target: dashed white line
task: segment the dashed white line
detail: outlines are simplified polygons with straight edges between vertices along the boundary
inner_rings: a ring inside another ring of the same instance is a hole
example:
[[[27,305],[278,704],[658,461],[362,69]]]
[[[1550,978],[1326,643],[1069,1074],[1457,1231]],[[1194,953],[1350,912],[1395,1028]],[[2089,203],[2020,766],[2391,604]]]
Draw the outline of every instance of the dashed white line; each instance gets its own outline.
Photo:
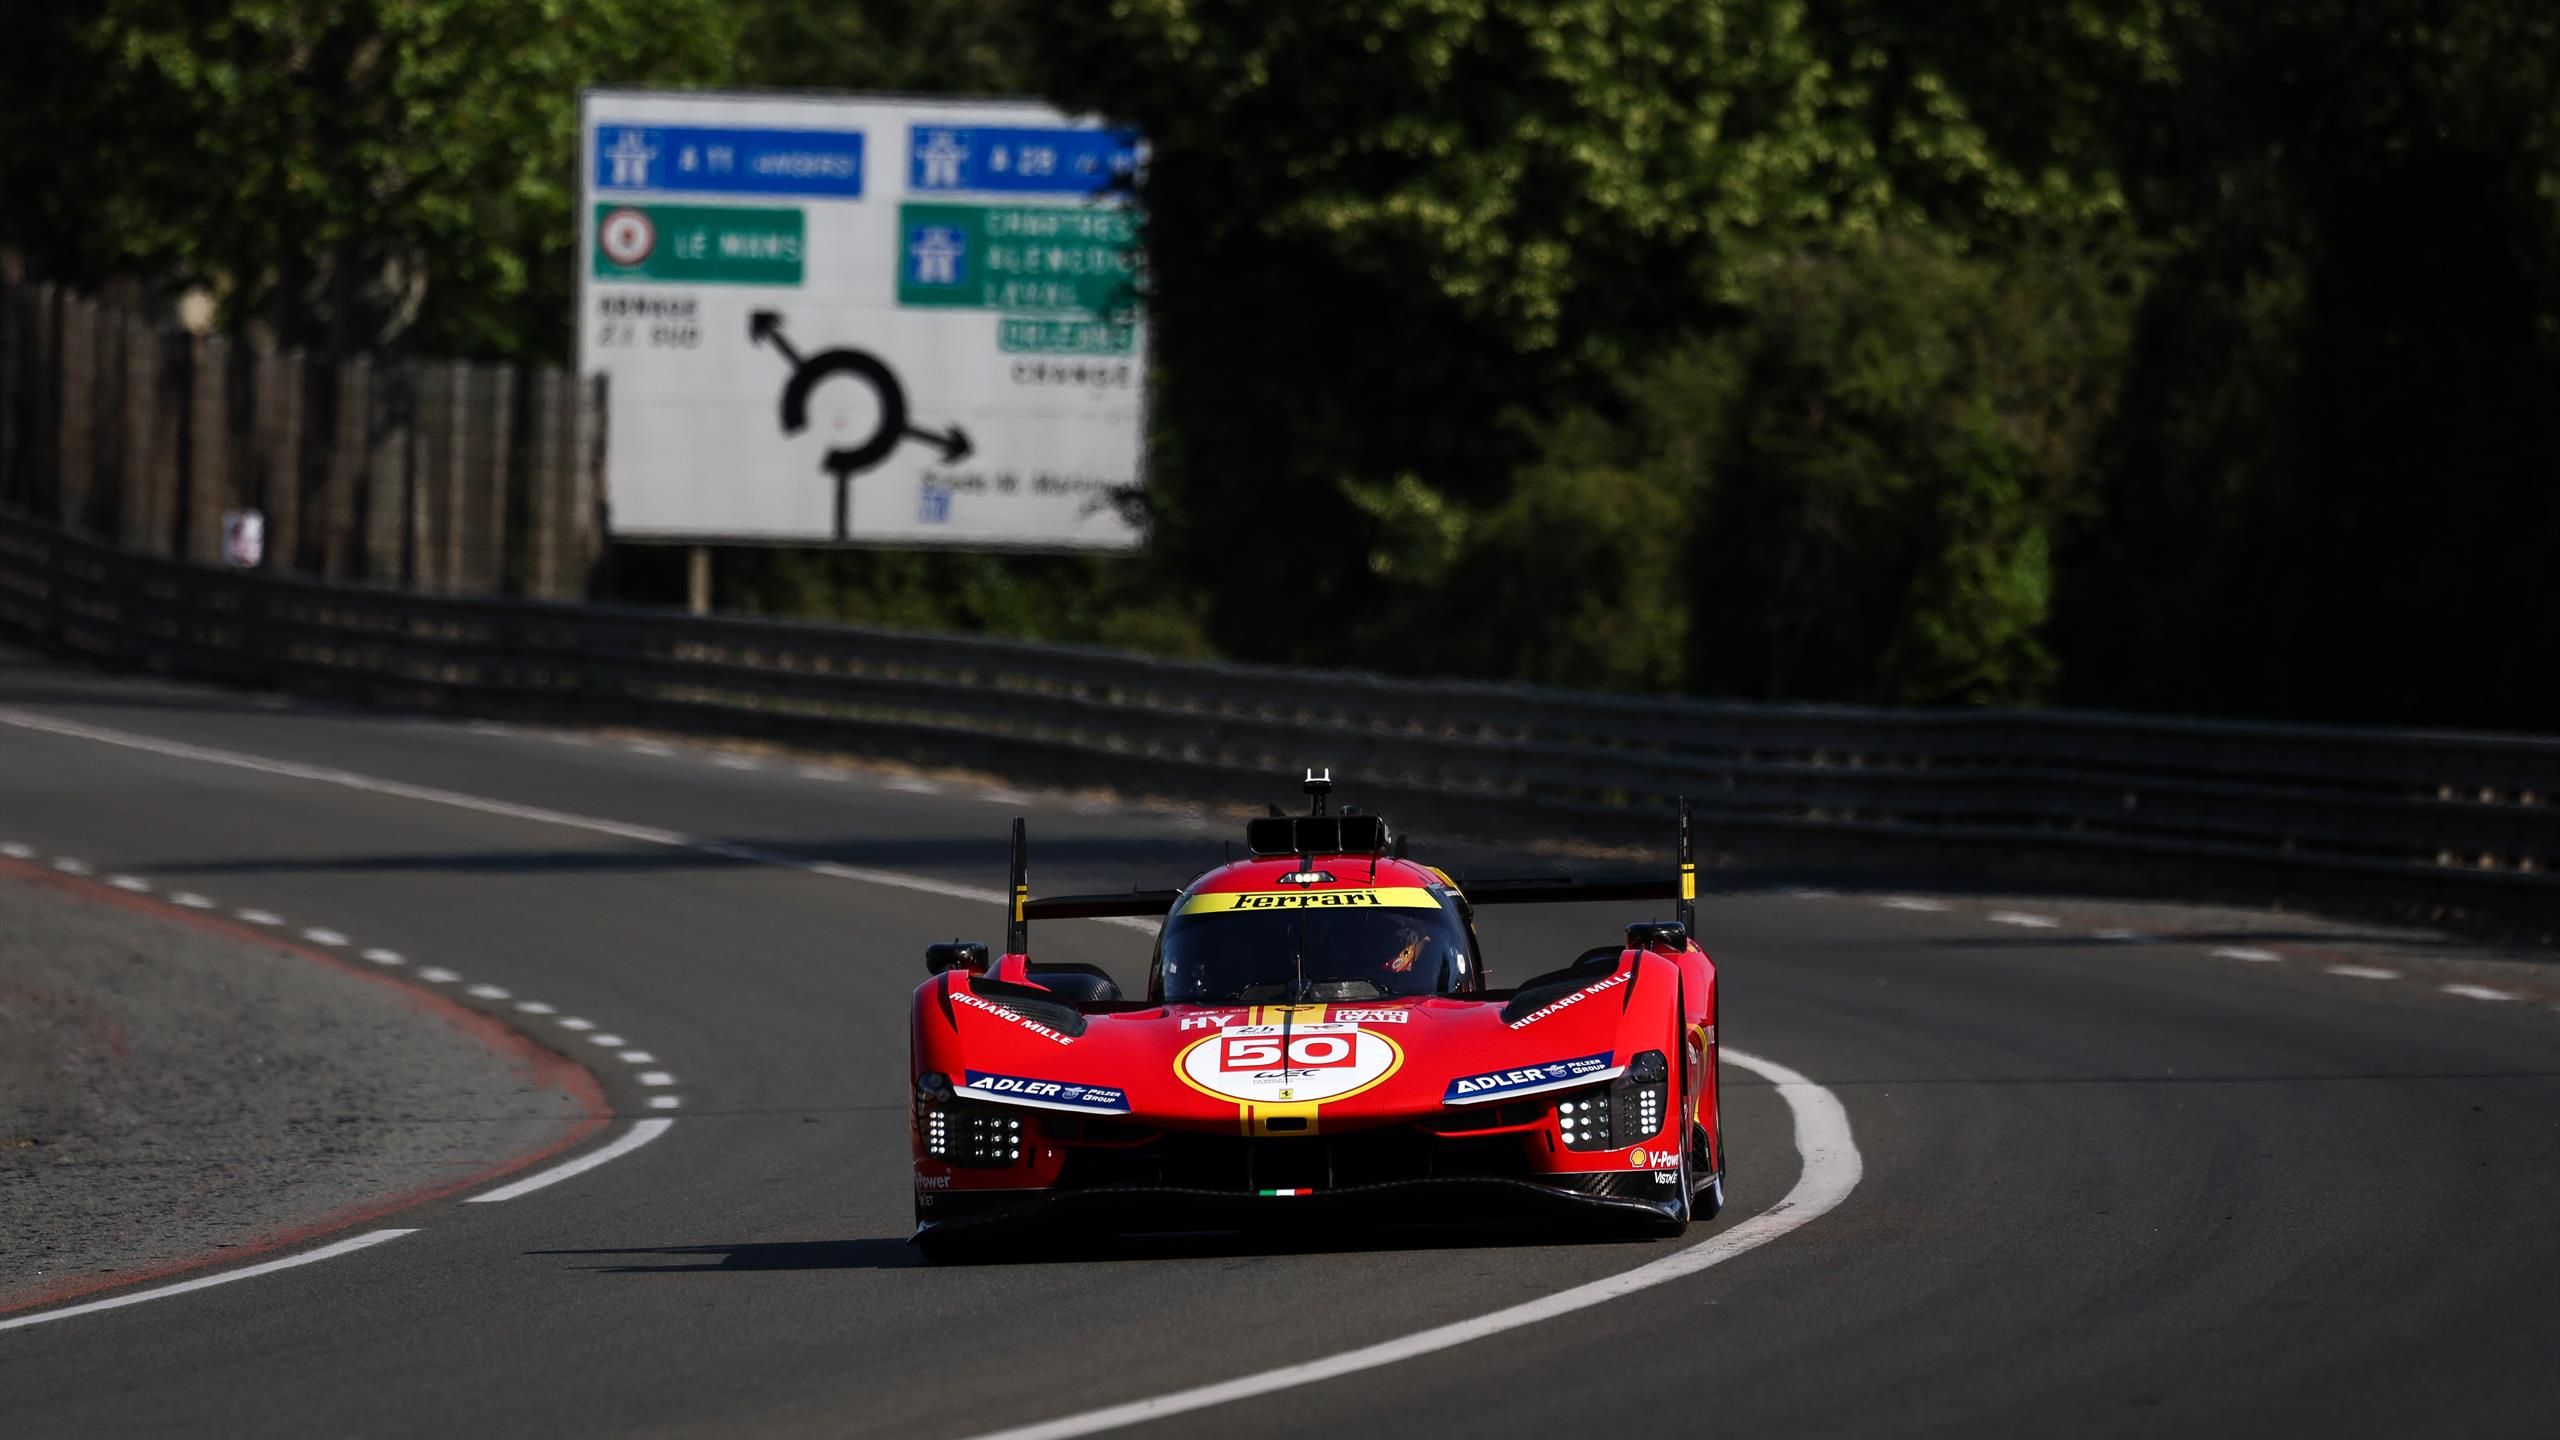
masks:
[[[503,987],[486,983],[479,983],[467,987],[465,993],[478,998],[489,1000],[504,1000],[512,998],[512,992]]]
[[[655,1056],[648,1051],[635,1049],[620,1053],[618,1058],[625,1063],[632,1064],[648,1064],[655,1063]]]
[[[129,893],[148,893],[153,888],[151,882],[138,876],[122,874],[109,877],[107,883],[113,888]]]
[[[371,948],[363,951],[361,958],[378,965],[389,966],[398,966],[404,964],[404,957],[396,951],[382,948]]]
[[[2130,929],[2113,928],[2097,930],[2092,937],[2104,941],[2122,943],[2148,943],[2155,938],[2146,932]]]
[[[631,753],[645,756],[662,758],[672,756],[676,753],[673,747],[655,742],[630,742],[624,747]]]
[[[2251,947],[2219,947],[2209,952],[2216,957],[2251,962],[2265,963],[2278,961],[2282,958],[2273,951]]]
[[[619,1048],[626,1043],[622,1036],[612,1034],[598,1033],[589,1036],[590,1042],[597,1045],[608,1048]]]
[[[631,1131],[612,1143],[576,1159],[481,1195],[470,1197],[466,1203],[496,1203],[514,1199],[568,1179],[628,1154],[659,1137],[672,1127],[672,1119],[648,1119],[635,1122]]]
[[[635,1077],[640,1084],[652,1087],[664,1087],[675,1083],[675,1078],[671,1073],[663,1071],[647,1071]]]
[[[377,1230],[297,1255],[99,1301],[0,1320],[0,1331],[31,1326],[120,1308],[247,1279],[342,1256],[416,1232],[414,1228]]]
[[[595,1028],[594,1022],[578,1017],[563,1017],[556,1022],[562,1027],[574,1031],[588,1031]]]
[[[284,918],[270,911],[254,909],[243,909],[234,912],[234,918],[249,924],[268,927],[281,926]]]
[[[2056,928],[2060,922],[2052,917],[2029,912],[2011,911],[1995,911],[1987,915],[1986,919],[1993,923],[2029,928]]]
[[[549,1015],[555,1012],[555,1007],[547,1003],[536,1001],[521,1001],[515,1007],[518,1012],[531,1015]]]
[[[983,1435],[974,1440],[1063,1440],[1166,1418],[1391,1365],[1417,1357],[1471,1345],[1484,1338],[1561,1317],[1700,1272],[1785,1235],[1837,1207],[1858,1184],[1864,1165],[1838,1097],[1796,1071],[1727,1049],[1722,1058],[1770,1080],[1793,1114],[1795,1147],[1803,1163],[1794,1187],[1769,1209],[1649,1264],[1486,1314],[1311,1361]]]
[[[2326,966],[2327,973],[2344,977],[2371,980],[2392,980],[2401,978],[2401,971],[2383,967],[2347,964]]]
[[[912,777],[896,777],[886,782],[885,787],[890,790],[919,795],[935,795],[941,793],[942,787],[933,782]]]
[[[217,903],[208,897],[192,892],[178,892],[167,897],[170,903],[181,907],[193,909],[214,909]]]
[[[2440,985],[2440,990],[2449,994],[2477,1000],[2497,1002],[2517,1001],[2523,997],[2511,992],[2474,984],[2456,983]]]
[[[18,842],[0,843],[0,856],[22,861],[32,859],[36,853],[34,847]]]
[[[415,972],[420,979],[432,984],[447,984],[463,978],[456,972],[442,967],[427,966],[420,968]]]
[[[1942,912],[1949,908],[1945,902],[1915,897],[1889,897],[1876,902],[1886,908],[1920,912]]]
[[[301,933],[302,938],[315,944],[333,948],[342,947],[349,943],[347,936],[342,933],[324,928],[315,927],[304,929]]]
[[[1027,804],[1028,797],[1018,792],[998,789],[981,793],[976,798],[982,802],[1009,806]]]
[[[732,755],[722,755],[714,758],[712,763],[719,768],[742,771],[753,771],[762,769],[762,761],[752,757]]]
[[[619,822],[353,773],[133,734],[0,707],[0,725],[84,739],[133,750],[531,822],[641,843],[709,853],[802,873],[819,873],[815,862],[787,854],[710,841],[661,828]],[[827,872],[837,878],[979,904],[1004,904],[1003,892],[891,871],[839,867]],[[891,788],[920,789],[917,793],[940,793],[939,787],[924,781],[891,781]]]
[[[651,1096],[648,1102],[651,1108],[671,1110],[679,1108],[682,1103],[680,1097],[672,1095]]]
[[[75,876],[86,876],[93,873],[93,867],[87,862],[72,857],[58,857],[52,862],[55,869],[63,873]]]

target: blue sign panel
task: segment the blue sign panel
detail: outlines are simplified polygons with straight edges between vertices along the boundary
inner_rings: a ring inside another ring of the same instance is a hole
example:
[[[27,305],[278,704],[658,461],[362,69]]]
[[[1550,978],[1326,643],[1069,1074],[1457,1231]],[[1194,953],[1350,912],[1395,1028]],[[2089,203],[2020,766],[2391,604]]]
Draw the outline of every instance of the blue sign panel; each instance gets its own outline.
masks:
[[[1038,128],[916,125],[910,128],[910,192],[981,192],[1089,195],[1134,174],[1139,136],[1135,131],[1045,127]]]
[[[862,195],[864,136],[860,131],[713,128],[606,124],[597,127],[595,184],[602,191],[706,192],[858,199]]]

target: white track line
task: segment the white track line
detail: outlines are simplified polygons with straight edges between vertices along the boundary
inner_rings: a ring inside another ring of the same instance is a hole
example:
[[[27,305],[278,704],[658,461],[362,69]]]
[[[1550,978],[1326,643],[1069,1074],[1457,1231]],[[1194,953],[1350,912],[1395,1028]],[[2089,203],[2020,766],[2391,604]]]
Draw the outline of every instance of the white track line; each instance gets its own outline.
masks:
[[[370,948],[363,951],[361,958],[378,965],[389,966],[398,966],[404,963],[404,957],[398,952],[383,948]]]
[[[658,758],[671,757],[676,753],[673,747],[655,742],[631,742],[624,747],[631,753]]]
[[[589,1031],[595,1029],[594,1022],[580,1017],[563,1017],[556,1022],[562,1027],[574,1031]]]
[[[0,845],[0,856],[22,861],[31,859],[37,854],[34,847],[19,842],[11,842]]]
[[[208,897],[192,892],[180,892],[168,896],[170,903],[184,908],[197,909],[208,909],[215,908],[216,903]]]
[[[2281,957],[2273,951],[2251,947],[2220,947],[2210,952],[2214,957],[2261,963],[2280,961]]]
[[[2096,931],[2092,937],[2100,940],[2119,943],[2150,943],[2156,938],[2139,930],[2116,928]]]
[[[2326,967],[2327,973],[2344,977],[2371,980],[2394,980],[2402,977],[2400,971],[2383,967],[2358,965],[2332,965]]]
[[[1945,902],[1913,897],[1890,897],[1876,902],[1887,908],[1919,912],[1942,912],[1949,908]]]
[[[342,947],[348,944],[348,937],[340,932],[320,927],[306,928],[301,933],[303,939],[312,943],[333,948]]]
[[[421,979],[433,984],[445,984],[457,981],[462,978],[459,973],[443,967],[428,966],[421,967],[414,973]]]
[[[619,1048],[627,1043],[624,1038],[616,1034],[599,1033],[588,1036],[590,1042],[607,1048]]]
[[[1203,1386],[977,1436],[973,1440],[1063,1440],[1152,1421],[1339,1377],[1474,1343],[1480,1339],[1560,1317],[1694,1274],[1778,1238],[1839,1206],[1859,1182],[1863,1166],[1844,1108],[1831,1092],[1791,1069],[1726,1049],[1723,1058],[1771,1081],[1793,1114],[1795,1144],[1804,1164],[1795,1186],[1771,1208],[1663,1258],[1622,1273],[1486,1314],[1326,1357]]]
[[[669,1072],[652,1070],[641,1073],[635,1077],[640,1084],[652,1087],[663,1087],[675,1084],[675,1077]]]
[[[151,882],[138,876],[119,874],[109,878],[107,882],[113,888],[129,893],[147,893],[153,888]]]
[[[504,1000],[512,998],[512,992],[495,984],[479,983],[467,987],[465,993],[475,997],[487,1000]]]
[[[0,725],[82,739],[173,758],[184,759],[575,830],[643,844],[663,846],[974,903],[1003,905],[1005,896],[1000,891],[933,880],[891,871],[825,864],[777,852],[702,839],[666,829],[606,820],[300,763],[281,761],[56,719],[21,710],[0,708]],[[915,793],[940,793],[930,782],[913,782]],[[910,784],[892,780],[891,789],[910,789]]]
[[[314,1263],[365,1249],[413,1233],[414,1229],[376,1230],[301,1254],[108,1299],[0,1320],[0,1331],[41,1324],[96,1313],[204,1289]]]
[[[2028,928],[2057,928],[2061,922],[2052,917],[2028,912],[2010,911],[1995,911],[1986,916],[1989,922]]]
[[[2513,993],[2489,987],[2472,984],[2446,984],[2439,987],[2444,993],[2477,1000],[2497,1002],[2515,1001],[2522,998]]]
[[[656,1064],[654,1055],[649,1051],[635,1049],[621,1052],[617,1058],[627,1064]]]
[[[733,755],[722,755],[714,758],[712,762],[718,768],[741,771],[755,771],[762,769],[762,762],[756,758]]]
[[[243,909],[234,912],[234,918],[249,924],[267,927],[281,926],[284,918],[270,911],[255,909]]]
[[[681,1101],[679,1097],[670,1095],[652,1096],[648,1102],[651,1108],[671,1110],[680,1107]]]
[[[471,1197],[466,1203],[495,1203],[514,1199],[568,1179],[628,1154],[659,1137],[672,1127],[672,1120],[652,1118],[637,1121],[629,1132],[614,1142],[571,1161],[525,1178],[484,1194]]]
[[[93,873],[93,868],[88,862],[70,857],[59,857],[53,863],[53,868],[63,873],[75,876],[87,876]]]
[[[532,1015],[549,1015],[555,1013],[556,1007],[544,1002],[534,1001],[524,1001],[518,1003],[515,1008],[520,1013]]]

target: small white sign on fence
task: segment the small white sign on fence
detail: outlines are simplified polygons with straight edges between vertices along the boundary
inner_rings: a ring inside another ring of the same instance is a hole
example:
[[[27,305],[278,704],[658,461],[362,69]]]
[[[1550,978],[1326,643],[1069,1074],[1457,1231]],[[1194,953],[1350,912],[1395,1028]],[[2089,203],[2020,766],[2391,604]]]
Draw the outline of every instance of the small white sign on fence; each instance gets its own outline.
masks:
[[[256,568],[262,563],[264,542],[264,520],[261,510],[226,510],[222,517],[223,551],[227,563],[238,568]]]

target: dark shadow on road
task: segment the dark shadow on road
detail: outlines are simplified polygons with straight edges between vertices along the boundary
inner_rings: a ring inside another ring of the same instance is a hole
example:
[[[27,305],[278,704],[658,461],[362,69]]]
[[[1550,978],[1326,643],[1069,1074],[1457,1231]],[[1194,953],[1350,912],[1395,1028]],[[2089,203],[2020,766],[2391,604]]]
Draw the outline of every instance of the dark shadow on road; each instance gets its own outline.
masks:
[[[532,1250],[531,1255],[574,1257],[653,1257],[662,1263],[601,1264],[579,1267],[606,1274],[662,1274],[770,1271],[900,1269],[924,1264],[923,1258],[904,1239],[870,1238],[852,1240],[780,1242],[611,1249]]]

